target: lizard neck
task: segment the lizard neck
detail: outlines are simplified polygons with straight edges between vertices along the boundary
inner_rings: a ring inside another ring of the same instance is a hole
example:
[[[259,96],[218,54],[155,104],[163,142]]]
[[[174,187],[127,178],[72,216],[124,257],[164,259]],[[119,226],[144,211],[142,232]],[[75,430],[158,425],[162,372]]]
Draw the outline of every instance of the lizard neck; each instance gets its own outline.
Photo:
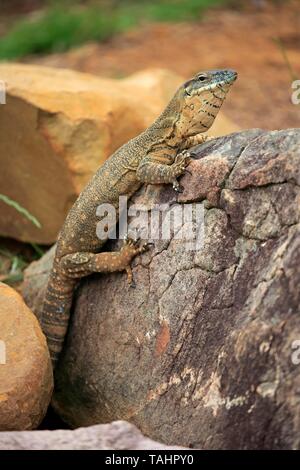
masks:
[[[187,101],[178,92],[174,97],[159,118],[155,122],[152,127],[157,142],[164,143],[167,147],[178,148],[184,140],[197,134],[206,132],[212,125],[217,114],[225,99],[228,89],[224,87],[213,90],[208,90],[198,95],[196,94]]]
[[[147,130],[148,136],[151,136],[151,140],[154,145],[159,147],[164,146],[168,148],[177,148],[181,141],[182,137],[177,131],[176,125],[179,120],[182,109],[182,102],[180,94],[181,90],[178,91],[166,107],[162,113]]]
[[[150,127],[142,134],[138,140],[142,148],[148,152],[164,152],[170,155],[175,154],[187,138],[206,132],[211,126],[224,100],[229,87],[219,87],[215,89],[204,91],[187,99],[184,95],[184,89],[180,88],[166,107],[162,113]]]

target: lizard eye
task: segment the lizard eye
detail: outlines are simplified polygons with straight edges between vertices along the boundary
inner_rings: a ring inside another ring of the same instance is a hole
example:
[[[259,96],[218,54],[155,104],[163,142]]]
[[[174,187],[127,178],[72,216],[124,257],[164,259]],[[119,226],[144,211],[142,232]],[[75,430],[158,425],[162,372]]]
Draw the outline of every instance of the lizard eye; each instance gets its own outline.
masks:
[[[207,76],[205,75],[200,75],[198,78],[199,81],[205,81],[207,78]]]

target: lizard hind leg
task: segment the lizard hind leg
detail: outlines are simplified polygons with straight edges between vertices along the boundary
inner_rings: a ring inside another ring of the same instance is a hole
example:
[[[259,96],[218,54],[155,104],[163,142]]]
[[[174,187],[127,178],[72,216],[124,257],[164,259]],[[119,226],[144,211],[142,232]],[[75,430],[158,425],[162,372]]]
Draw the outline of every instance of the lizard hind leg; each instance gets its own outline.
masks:
[[[116,272],[127,271],[128,283],[132,284],[132,274],[130,265],[132,260],[135,256],[144,252],[147,248],[149,244],[145,243],[140,244],[139,240],[134,240],[130,238],[126,238],[120,251],[94,253],[80,252],[73,254],[66,255],[60,259],[62,269],[66,276],[76,279],[89,275],[96,272],[102,273],[109,272]]]
[[[133,287],[135,287],[132,274],[131,263],[134,257],[144,252],[147,248],[149,244],[145,243],[140,244],[139,240],[134,240],[130,238],[126,238],[122,247],[120,251],[114,252],[103,252],[95,255],[90,264],[91,268],[94,272],[117,272],[126,271],[128,284]]]
[[[109,272],[126,271],[129,284],[134,285],[130,263],[135,256],[144,252],[150,243],[144,243],[140,244],[138,240],[134,240],[127,238],[119,252],[102,252],[97,254],[86,252],[80,252],[66,255],[57,261],[49,280],[43,307],[42,320],[42,327],[43,331],[46,336],[52,362],[54,369],[58,360],[63,347],[64,341],[67,331],[71,311],[73,292],[78,280],[83,277],[96,272]]]

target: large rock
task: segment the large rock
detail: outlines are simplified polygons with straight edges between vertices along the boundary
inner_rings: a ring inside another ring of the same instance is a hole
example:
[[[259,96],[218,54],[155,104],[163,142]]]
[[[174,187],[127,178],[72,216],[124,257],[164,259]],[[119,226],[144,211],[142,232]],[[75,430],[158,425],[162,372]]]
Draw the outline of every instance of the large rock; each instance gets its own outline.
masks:
[[[6,82],[7,92],[6,105],[0,106],[0,151],[2,172],[0,178],[1,192],[18,202],[28,210],[38,219],[42,226],[38,228],[15,210],[0,201],[1,218],[0,225],[0,234],[26,241],[42,243],[50,243],[54,242],[68,210],[83,187],[95,171],[113,151],[148,126],[159,113],[181,81],[179,77],[170,72],[159,70],[141,73],[123,80],[102,79],[86,74],[65,70],[18,64],[0,64],[0,79]]]
[[[53,402],[57,412],[72,426],[84,426],[121,419],[135,423],[143,433],[162,442],[203,448],[240,449],[300,448],[299,352],[300,328],[300,129],[268,132],[251,130],[210,141],[195,149],[196,158],[181,181],[185,191],[177,197],[171,187],[145,188],[135,197],[135,201],[145,203],[149,209],[154,203],[204,201],[205,227],[204,246],[195,251],[187,251],[185,240],[158,241],[149,252],[135,260],[133,271],[137,286],[135,290],[128,288],[125,274],[93,275],[82,282],[74,303],[74,312],[62,360],[57,370],[57,387]],[[33,287],[39,268],[35,264],[35,273],[29,268],[25,294],[30,305],[34,294],[29,295],[29,284]],[[41,306],[36,303],[35,308],[38,312]]]
[[[68,70],[20,64],[0,64],[0,80],[6,82],[7,93],[5,105],[0,106],[0,151],[1,167],[0,182],[1,192],[18,202],[36,217],[41,225],[40,229],[11,207],[0,201],[1,218],[0,223],[0,234],[21,240],[48,244],[54,242],[69,209],[81,190],[96,170],[116,149],[150,125],[163,109],[183,79],[169,71],[157,69],[141,72],[123,80],[101,79],[90,75]],[[235,130],[235,126],[226,118],[221,117],[214,130],[217,135]]]
[[[7,92],[6,105],[0,106],[0,154],[2,171],[0,178],[1,192],[20,203],[40,221],[42,228],[38,228],[12,208],[0,201],[1,218],[0,225],[0,234],[26,241],[45,243],[54,242],[68,210],[85,184],[96,170],[114,150],[147,127],[159,113],[181,81],[180,77],[170,72],[159,70],[140,73],[123,80],[103,79],[73,71],[18,64],[0,64],[0,79],[6,82]]]
[[[35,317],[23,301],[20,295],[10,287],[0,282],[0,431],[34,429],[39,425],[45,414],[50,400],[53,387],[53,381],[51,364],[45,338]]]
[[[116,421],[112,423],[82,428],[74,430],[36,431],[10,432],[0,432],[0,450],[100,450],[160,450],[183,449],[182,447],[166,446],[143,436],[141,432],[133,425],[124,421]]]

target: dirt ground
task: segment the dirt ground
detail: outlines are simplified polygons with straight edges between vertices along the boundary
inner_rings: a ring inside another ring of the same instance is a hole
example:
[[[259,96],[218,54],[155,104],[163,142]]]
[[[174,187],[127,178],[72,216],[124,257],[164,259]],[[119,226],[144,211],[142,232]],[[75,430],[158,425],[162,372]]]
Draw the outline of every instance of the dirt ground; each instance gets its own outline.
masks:
[[[198,70],[227,67],[234,68],[239,72],[239,78],[223,108],[227,115],[242,128],[261,127],[271,129],[299,127],[300,117],[300,105],[296,106],[291,103],[291,92],[292,74],[276,41],[280,39],[296,78],[300,76],[300,1],[286,2],[276,7],[270,6],[260,9],[249,8],[245,11],[227,10],[210,11],[197,23],[167,24],[156,24],[146,25],[128,33],[117,37],[104,44],[89,44],[69,52],[50,56],[26,59],[26,61],[59,67],[65,67],[109,77],[120,77],[145,68],[158,67],[170,68],[187,78]]]

